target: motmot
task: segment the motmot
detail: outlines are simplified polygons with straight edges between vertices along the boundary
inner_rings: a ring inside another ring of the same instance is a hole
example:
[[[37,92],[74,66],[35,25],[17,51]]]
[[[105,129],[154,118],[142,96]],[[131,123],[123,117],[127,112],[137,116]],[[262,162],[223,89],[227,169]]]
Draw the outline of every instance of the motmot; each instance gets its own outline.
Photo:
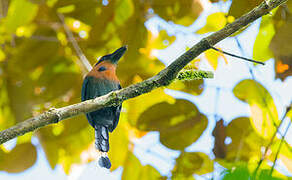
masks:
[[[100,58],[93,68],[85,77],[82,86],[81,96],[81,100],[83,101],[95,98],[106,94],[112,91],[121,89],[121,86],[119,80],[116,75],[116,70],[118,62],[127,50],[127,46],[123,46],[111,54],[106,55]],[[102,167],[109,169],[111,167],[111,163],[108,157],[107,153],[109,150],[109,132],[113,132],[119,122],[119,118],[121,110],[122,105],[118,105],[120,106],[114,107],[115,106],[103,108],[92,112],[86,113],[86,116],[90,125],[95,129],[95,146],[97,150],[99,155],[98,164]]]

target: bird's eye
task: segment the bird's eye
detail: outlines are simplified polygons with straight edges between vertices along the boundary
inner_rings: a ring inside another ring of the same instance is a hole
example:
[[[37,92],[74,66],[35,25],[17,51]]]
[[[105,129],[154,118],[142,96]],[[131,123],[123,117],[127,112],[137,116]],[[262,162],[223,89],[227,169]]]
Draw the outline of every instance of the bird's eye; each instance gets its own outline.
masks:
[[[105,71],[107,69],[103,66],[102,66],[97,70],[100,71]]]

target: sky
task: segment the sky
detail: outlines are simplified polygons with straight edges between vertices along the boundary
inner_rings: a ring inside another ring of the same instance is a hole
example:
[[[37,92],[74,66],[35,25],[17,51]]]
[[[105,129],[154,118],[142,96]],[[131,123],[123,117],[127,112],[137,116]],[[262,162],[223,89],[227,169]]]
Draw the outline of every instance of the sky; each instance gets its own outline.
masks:
[[[187,148],[186,151],[191,152],[197,151],[206,153],[214,158],[212,151],[214,140],[211,134],[217,120],[216,116],[224,118],[224,124],[228,124],[234,118],[240,116],[250,116],[250,110],[248,104],[238,100],[232,93],[234,86],[243,79],[252,78],[248,67],[252,67],[255,75],[255,79],[261,83],[271,94],[275,102],[280,117],[282,117],[284,107],[290,104],[292,100],[292,78],[287,78],[283,83],[279,79],[275,81],[274,64],[273,60],[267,61],[265,66],[258,66],[254,67],[249,63],[227,56],[228,64],[225,63],[223,59],[219,61],[218,68],[214,73],[214,79],[205,79],[205,87],[203,93],[198,96],[191,95],[181,92],[170,90],[164,91],[173,97],[187,99],[195,104],[199,109],[199,111],[207,116],[209,120],[208,127],[197,141]],[[202,27],[205,23],[206,17],[210,14],[221,11],[227,12],[230,4],[224,4],[220,3],[216,5],[205,4],[205,10],[192,26],[186,27],[175,25],[171,22],[166,22],[158,17],[154,17],[148,20],[145,24],[148,29],[155,33],[163,29],[167,30],[168,34],[176,36],[176,41],[167,48],[163,50],[158,50],[154,53],[163,63],[168,64],[185,52],[186,48],[192,46],[208,34],[200,35],[195,35],[194,32]],[[20,178],[24,180],[37,179],[52,179],[56,180],[63,179],[73,180],[94,179],[104,179],[115,180],[120,179],[122,172],[122,167],[112,172],[98,167],[96,162],[92,162],[84,166],[76,166],[70,176],[65,175],[60,166],[53,170],[50,167],[43,151],[38,143],[35,137],[32,142],[37,145],[38,153],[37,161],[35,165],[22,173],[14,174],[9,174],[5,172],[0,172],[0,179],[11,180],[16,180]],[[152,132],[139,139],[134,140],[135,147],[134,152],[143,165],[149,164],[156,168],[162,175],[170,176],[170,171],[174,166],[175,160],[179,155],[178,151],[171,150],[162,145],[159,141],[159,132]],[[251,45],[255,40],[259,26],[261,20],[258,20],[238,36],[238,40],[242,45],[244,52],[239,49],[234,38],[228,38],[217,44],[217,46],[228,52],[250,58],[252,57],[253,48]],[[213,70],[209,64],[205,60],[200,63],[200,69],[205,70]],[[285,174],[292,176],[282,165],[279,160],[276,169]],[[292,129],[291,127],[286,138],[288,144],[292,145]],[[282,133],[290,120],[286,118],[280,130]],[[15,141],[11,141],[5,144],[11,148],[15,143]],[[223,169],[218,165],[214,167],[219,171]],[[204,179],[204,177],[197,176],[196,179]],[[210,177],[210,175],[206,175],[205,177]],[[205,58],[202,54],[200,57]]]

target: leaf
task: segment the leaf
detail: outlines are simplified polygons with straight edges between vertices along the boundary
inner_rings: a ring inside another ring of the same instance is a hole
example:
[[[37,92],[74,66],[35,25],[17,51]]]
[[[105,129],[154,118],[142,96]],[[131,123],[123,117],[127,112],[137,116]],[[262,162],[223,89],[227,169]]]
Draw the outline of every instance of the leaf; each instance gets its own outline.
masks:
[[[171,89],[181,91],[194,95],[199,95],[203,92],[204,88],[204,82],[203,80],[199,80],[185,81],[176,80],[168,86],[166,87],[169,89]]]
[[[224,55],[223,54],[223,53],[215,51],[216,50],[209,49],[211,50],[208,50],[204,52],[205,56],[205,57],[209,63],[213,68],[215,70],[216,70],[218,65],[218,61],[221,57],[225,59],[226,59]]]
[[[258,134],[264,138],[270,138],[276,130],[275,125],[279,124],[279,122],[278,113],[272,97],[266,89],[259,83],[253,80],[247,79],[238,83],[233,90],[234,95],[239,99],[249,104],[251,111],[251,121],[252,125]]]
[[[137,121],[141,114],[142,113],[147,109],[155,104],[163,102],[168,102],[172,103],[175,101],[174,98],[164,93],[163,89],[161,88],[154,90],[150,93],[144,94],[135,98],[129,100],[123,103],[123,108],[125,112],[127,115],[129,123],[132,126],[137,126]]]
[[[137,158],[131,153],[130,154],[129,152],[128,157],[124,165],[124,169],[122,175],[122,180],[126,179],[129,180],[146,180],[151,179],[155,180],[157,179],[161,179],[161,176],[159,172],[153,167],[149,165],[143,166]],[[133,172],[133,168],[134,166],[135,170]]]
[[[174,179],[181,178],[183,179],[191,176],[194,174],[202,175],[203,174],[209,173],[213,171],[213,162],[214,161],[210,160],[209,156],[201,152],[182,152],[178,158],[176,160],[176,164],[173,170],[172,171],[172,175]]]
[[[223,123],[224,122],[222,119],[218,121],[217,120],[216,125],[212,133],[212,136],[214,136],[215,140],[213,151],[214,154],[216,158],[225,158],[227,149],[226,148],[225,140],[226,136],[226,128]]]
[[[229,11],[228,15],[231,16],[235,16],[233,17],[237,18],[243,15],[243,14],[248,12],[254,8],[254,7],[258,5],[263,1],[261,0],[233,0],[230,8]]]
[[[64,14],[65,13],[70,13],[74,11],[75,9],[75,5],[66,5],[68,6],[61,7],[57,9],[57,12],[60,13]]]
[[[147,41],[147,30],[141,17],[133,16],[121,28],[118,32],[121,40],[126,44],[128,44],[128,50],[124,57],[124,60],[120,61],[117,70],[117,74],[121,81],[122,86],[127,86],[133,83],[134,78],[138,76],[142,80],[149,78],[156,74],[166,66],[157,59],[149,58],[147,53],[143,52],[143,50],[151,49],[151,45]],[[131,34],[131,36],[128,35]]]
[[[221,29],[227,24],[227,21],[226,14],[222,12],[217,12],[208,16],[206,22],[205,26],[196,32],[198,34],[203,34],[220,30]]]
[[[263,62],[268,60],[271,58],[273,58],[273,54],[269,47],[270,43],[272,39],[275,34],[275,29],[271,20],[272,17],[268,16],[263,16],[261,22],[259,31],[254,44],[253,53],[253,59],[255,59]]]
[[[278,160],[281,160],[282,162],[286,167],[289,172],[292,172],[292,147],[284,140],[283,140],[280,151],[279,150]],[[282,140],[280,139],[276,139],[273,143],[270,148],[272,153],[267,157],[269,160],[273,162],[275,159],[276,154],[279,149],[280,145]]]
[[[58,1],[54,4],[51,6],[53,6],[51,11],[54,12],[63,11],[63,13],[66,13],[66,16],[69,16],[73,18],[78,19],[87,24],[91,25],[96,21],[97,17],[96,9],[102,7],[102,3],[101,1],[87,0],[67,0],[65,1]]]
[[[235,179],[242,180],[251,179],[268,180],[279,180],[285,178],[285,176],[279,176],[282,178],[275,177],[270,175],[270,167],[267,169],[259,170],[258,175],[257,177],[254,177],[253,173],[249,169],[249,168],[246,164],[242,164],[237,166],[230,169],[226,170],[222,179],[225,180],[231,180]]]
[[[236,167],[230,170],[227,170],[224,175],[223,180],[231,180],[235,179],[242,180],[250,179],[251,177],[249,176],[251,176],[247,167],[245,166],[238,166],[240,167]]]
[[[18,27],[26,25],[32,21],[36,15],[38,10],[38,6],[32,3],[27,0],[12,0],[10,3],[7,15],[6,19],[5,17],[4,25],[3,25],[7,33],[15,33],[15,32]]]
[[[285,176],[279,177],[281,178],[275,177],[273,177],[270,173],[270,169],[266,169],[261,171],[260,171],[258,179],[271,180],[281,180],[285,178]]]
[[[190,145],[198,139],[203,132],[207,126],[208,121],[206,117],[198,111],[195,105],[188,101],[179,99],[174,104],[170,104],[166,102],[162,102],[154,105],[150,107],[141,114],[138,120],[137,124],[137,128],[144,131],[160,131],[160,139],[161,143],[168,147],[172,149],[182,150],[186,147]]]
[[[5,78],[2,78],[1,76],[0,81],[0,117],[0,129],[3,130],[8,128],[14,125],[15,123],[15,119],[11,109],[9,105],[9,99],[7,89],[7,83],[5,82]]]
[[[58,42],[44,41],[38,41],[30,39],[26,39],[18,42],[17,48],[11,52],[12,56],[7,63],[7,65],[4,70],[10,76],[7,76],[7,89],[9,100],[9,104],[13,113],[18,123],[27,118],[31,117],[33,113],[37,113],[36,110],[40,110],[42,104],[65,95],[74,88],[80,89],[82,82],[82,78],[78,70],[78,68],[72,60],[65,57],[61,50],[61,46]],[[36,31],[36,34],[40,33],[52,35],[52,31],[47,30],[40,30]],[[77,86],[72,86],[73,83]],[[59,102],[64,100],[60,99]],[[80,97],[79,93],[77,97]]]
[[[0,170],[5,171],[9,173],[17,173],[22,172],[27,169],[31,167],[35,164],[37,158],[37,154],[36,147],[34,146],[30,143],[25,143],[21,144],[17,144],[10,152],[0,155],[1,156],[3,156],[3,160],[2,158],[0,165]]]
[[[121,166],[123,166],[127,159],[127,158],[129,151],[129,134],[126,121],[126,116],[122,113],[120,118],[119,123],[117,127],[114,132],[110,134],[110,149],[108,155],[110,159],[112,165],[111,169],[112,171],[116,169]]]
[[[158,33],[160,34],[154,34],[149,31],[148,32],[148,43],[147,47],[150,47],[152,49],[164,49],[174,42],[176,38],[175,36],[170,36],[168,35],[166,30],[162,30]]]
[[[253,128],[249,119],[250,118],[244,117],[240,117],[231,121],[226,128],[226,136],[231,138],[231,143],[227,145],[225,160],[229,162],[240,161],[244,161],[248,162],[250,160],[254,158],[259,158],[259,155],[261,151],[261,147],[266,145],[268,142],[263,139],[262,137],[257,134]],[[233,165],[230,167],[227,164],[223,163],[219,163],[225,167],[230,168],[231,168]]]
[[[200,0],[186,0],[182,1],[170,0],[167,1],[163,0],[152,0],[154,1],[149,1],[151,6],[156,14],[157,14],[162,18],[167,21],[172,21],[177,24],[182,24],[180,25],[188,26],[192,24],[200,14],[203,10],[203,6]]]
[[[116,3],[115,16],[114,21],[118,26],[123,24],[127,19],[133,15],[134,11],[134,6],[132,0],[118,0]]]
[[[54,169],[57,164],[61,164],[63,167],[66,174],[70,172],[72,164],[83,164],[88,162],[87,160],[83,160],[81,155],[83,151],[92,147],[90,146],[94,140],[94,130],[89,124],[85,118],[85,116],[74,117],[69,121],[61,121],[63,127],[60,132],[56,133],[57,132],[53,130],[56,126],[60,126],[60,124],[43,128],[39,130],[37,134],[40,142],[46,154],[46,156],[52,169]]]
[[[283,80],[287,77],[292,75],[292,69],[291,71],[292,63],[292,51],[291,44],[289,43],[292,39],[291,31],[292,25],[292,21],[291,23],[292,18],[290,17],[284,22],[282,26],[277,29],[275,35],[272,39],[270,45],[270,47],[274,54],[277,61],[275,68],[276,68],[277,77],[279,77]],[[282,64],[282,66],[279,65]]]

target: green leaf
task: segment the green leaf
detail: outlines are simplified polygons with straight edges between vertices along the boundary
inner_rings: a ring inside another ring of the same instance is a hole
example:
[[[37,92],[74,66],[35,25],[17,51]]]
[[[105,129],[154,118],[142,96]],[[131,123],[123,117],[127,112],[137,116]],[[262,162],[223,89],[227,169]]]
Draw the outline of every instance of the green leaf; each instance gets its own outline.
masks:
[[[248,168],[245,166],[238,166],[240,167],[236,167],[230,170],[227,170],[224,175],[223,180],[231,180],[235,179],[240,180],[246,180],[251,178],[250,175]]]
[[[7,33],[15,33],[16,29],[21,26],[23,26],[29,23],[33,20],[36,15],[38,10],[38,6],[37,5],[32,3],[27,0],[12,0],[9,7],[7,17],[5,18],[4,25],[5,29]]]
[[[275,125],[278,125],[279,123],[278,113],[272,97],[266,89],[259,83],[253,80],[248,79],[242,81],[237,84],[233,90],[234,95],[239,99],[249,104],[251,112],[251,121],[252,125],[256,131],[259,135],[265,138],[270,138],[276,130]]]
[[[281,178],[271,176],[270,173],[270,169],[265,169],[267,170],[262,170],[259,175],[258,178],[259,180],[263,179],[264,180],[281,180],[285,177],[282,176]]]
[[[213,170],[213,162],[214,161],[210,160],[209,156],[203,153],[199,152],[182,152],[180,156],[176,159],[176,164],[173,170],[172,169],[172,174],[174,179],[183,178],[181,179],[187,178],[193,175],[194,174],[198,174],[200,175],[212,172]]]
[[[205,26],[196,32],[198,34],[202,34],[217,31],[221,29],[226,25],[227,21],[226,14],[222,12],[217,12],[212,14],[207,17],[207,21]]]
[[[9,173],[17,173],[22,172],[27,169],[31,167],[35,164],[37,158],[37,154],[36,147],[34,146],[30,143],[24,143],[22,144],[17,144],[10,152],[0,155],[3,158],[0,163],[0,170],[5,171]]]
[[[154,105],[150,107],[141,114],[138,120],[137,125],[138,129],[146,131],[160,131],[160,139],[161,143],[170,148],[173,149],[183,150],[186,147],[190,145],[198,139],[201,135],[207,126],[208,121],[206,117],[198,111],[195,105],[188,101],[179,99],[174,104],[170,104],[166,102],[162,102]]]

